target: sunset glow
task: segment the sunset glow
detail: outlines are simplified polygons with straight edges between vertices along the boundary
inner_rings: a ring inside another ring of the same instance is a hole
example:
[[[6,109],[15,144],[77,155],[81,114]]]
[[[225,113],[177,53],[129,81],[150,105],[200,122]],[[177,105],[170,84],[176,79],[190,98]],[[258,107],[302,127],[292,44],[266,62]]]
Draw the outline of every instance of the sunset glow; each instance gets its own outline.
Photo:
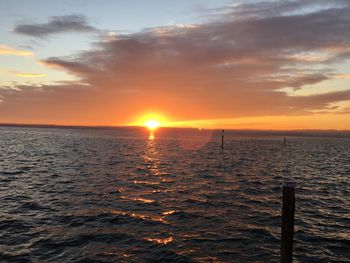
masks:
[[[154,131],[160,127],[167,127],[172,126],[168,119],[162,114],[153,112],[149,112],[137,117],[134,117],[134,121],[128,123],[128,126],[137,126],[144,127],[151,131]]]
[[[149,119],[151,120],[146,121],[144,125],[150,130],[152,131],[157,129],[160,125],[160,122],[154,119]]]
[[[232,5],[223,0],[200,0],[201,12],[194,8],[192,1],[142,1],[137,5],[127,2],[111,1],[105,6],[94,0],[84,9],[76,2],[48,1],[39,3],[32,1],[30,10],[15,0],[0,9],[0,15],[3,28],[0,45],[0,55],[2,63],[0,67],[0,123],[43,124],[97,126],[140,126],[155,130],[158,126],[221,129],[327,129],[350,130],[350,61],[347,55],[350,49],[349,20],[350,3],[345,1],[332,1],[322,4],[312,1],[301,1],[297,4],[281,1],[238,1]],[[136,14],[132,21],[125,15]],[[164,112],[172,118],[162,118]]]

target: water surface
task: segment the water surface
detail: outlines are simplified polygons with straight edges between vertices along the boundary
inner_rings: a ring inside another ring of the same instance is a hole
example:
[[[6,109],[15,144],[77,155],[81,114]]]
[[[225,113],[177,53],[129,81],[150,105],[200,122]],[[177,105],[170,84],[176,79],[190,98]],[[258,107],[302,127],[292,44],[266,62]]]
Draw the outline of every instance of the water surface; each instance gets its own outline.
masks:
[[[296,262],[350,262],[350,188],[349,184],[350,166],[350,139],[288,137],[287,147],[283,147],[283,140],[279,137],[238,137],[226,131],[225,150],[221,149],[220,135],[207,131],[171,130],[158,130],[152,139],[144,129],[77,129],[0,127],[0,260],[12,262],[279,262],[280,215],[281,211],[281,183],[285,180],[295,180],[298,186],[296,191],[295,240],[294,258]]]

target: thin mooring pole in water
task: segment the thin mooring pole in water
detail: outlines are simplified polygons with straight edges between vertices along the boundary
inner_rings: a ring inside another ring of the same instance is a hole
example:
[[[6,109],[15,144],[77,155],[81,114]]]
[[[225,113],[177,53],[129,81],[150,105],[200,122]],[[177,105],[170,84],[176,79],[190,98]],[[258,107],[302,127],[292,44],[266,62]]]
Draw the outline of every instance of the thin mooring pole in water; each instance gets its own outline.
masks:
[[[284,182],[282,191],[283,193],[282,216],[281,229],[281,263],[288,263],[292,262],[293,256],[293,245],[294,225],[295,203],[295,182]]]
[[[224,149],[224,130],[222,130],[222,141],[221,148]]]
[[[284,141],[283,139],[284,145],[285,147],[286,145],[286,136],[284,136]]]

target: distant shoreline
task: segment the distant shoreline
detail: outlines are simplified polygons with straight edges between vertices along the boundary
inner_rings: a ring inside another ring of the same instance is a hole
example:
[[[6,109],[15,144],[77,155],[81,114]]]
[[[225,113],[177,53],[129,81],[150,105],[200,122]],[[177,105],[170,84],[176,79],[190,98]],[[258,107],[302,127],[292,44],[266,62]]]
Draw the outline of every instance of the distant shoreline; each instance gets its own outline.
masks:
[[[330,130],[305,129],[283,130],[270,130],[248,129],[225,129],[225,132],[229,132],[230,134],[245,135],[257,135],[274,136],[313,137],[321,137],[344,138],[350,138],[350,130]],[[145,127],[139,126],[95,126],[73,125],[66,125],[44,124],[22,124],[4,123],[0,123],[0,127],[7,127],[30,128],[46,128],[69,129],[139,129]],[[177,127],[162,127],[162,129],[175,129],[197,130],[197,128],[193,128],[185,127],[181,128]],[[221,132],[221,127],[216,129],[203,129],[206,130],[212,130],[216,132]]]

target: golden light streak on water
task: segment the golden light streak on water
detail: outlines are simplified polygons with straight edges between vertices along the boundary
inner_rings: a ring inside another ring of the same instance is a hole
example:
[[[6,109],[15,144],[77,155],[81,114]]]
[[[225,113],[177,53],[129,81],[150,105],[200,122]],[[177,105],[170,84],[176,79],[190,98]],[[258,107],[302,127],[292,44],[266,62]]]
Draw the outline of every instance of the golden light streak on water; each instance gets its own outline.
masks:
[[[176,212],[175,210],[171,210],[169,211],[164,212],[161,214],[166,215],[170,215]]]
[[[154,243],[161,244],[165,245],[172,242],[173,241],[173,237],[170,237],[166,238],[147,238],[146,240],[150,241]]]
[[[121,196],[122,200],[123,199],[134,201],[137,201],[145,203],[154,203],[155,201],[156,200],[142,198],[136,197],[136,198],[124,196]]]

